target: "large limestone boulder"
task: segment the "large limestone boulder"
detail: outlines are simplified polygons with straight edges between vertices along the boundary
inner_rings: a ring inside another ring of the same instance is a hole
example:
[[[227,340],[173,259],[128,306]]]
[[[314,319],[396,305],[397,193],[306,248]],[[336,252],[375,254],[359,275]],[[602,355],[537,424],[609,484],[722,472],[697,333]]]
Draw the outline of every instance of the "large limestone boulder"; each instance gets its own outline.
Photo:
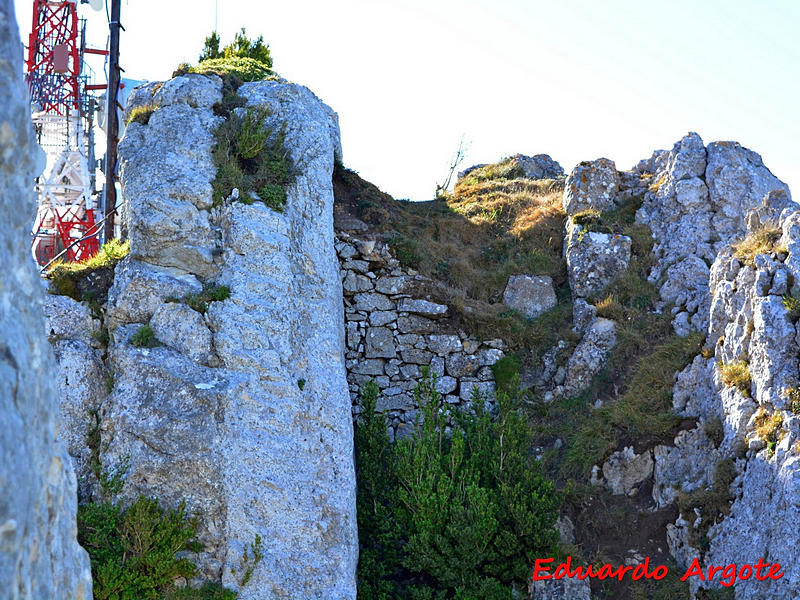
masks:
[[[602,290],[617,276],[627,270],[631,256],[631,238],[625,235],[589,231],[583,226],[574,224],[570,221],[567,226],[567,236],[565,240],[565,255],[569,282],[573,297],[584,298]]]
[[[552,308],[556,305],[557,301],[551,277],[547,276],[514,275],[510,277],[503,295],[503,302],[507,307],[520,312],[529,318],[534,318]]]
[[[114,325],[110,362],[116,374],[114,388],[105,406],[102,430],[104,467],[111,468],[130,456],[129,475],[120,499],[127,501],[141,493],[158,497],[169,506],[183,499],[200,520],[202,551],[194,557],[203,576],[238,590],[242,600],[278,597],[354,600],[356,592],[357,539],[351,403],[344,364],[345,336],[339,267],[334,245],[332,172],[335,157],[341,158],[337,115],[305,87],[276,81],[247,83],[238,90],[250,105],[268,108],[267,128],[283,132],[295,179],[287,188],[286,208],[281,214],[259,202],[250,205],[229,201],[211,209],[213,127],[218,123],[209,106],[219,97],[219,79],[188,76],[166,82],[155,94],[158,107],[147,125],[131,125],[120,148],[131,233],[131,258],[120,268],[107,308]],[[229,299],[210,303],[205,317],[172,300],[200,290],[200,280],[230,287]],[[396,304],[356,277],[346,284],[355,291],[355,304],[392,312]],[[371,328],[371,352],[384,357],[390,350],[389,320]],[[257,536],[263,540],[265,554],[243,586],[242,566]],[[407,303],[406,320],[440,316],[444,307],[431,302]],[[131,337],[143,323],[149,323],[162,346],[149,349],[131,346]],[[375,366],[382,374],[385,358],[374,358]]]
[[[567,178],[565,185],[563,200],[564,209],[568,216],[590,209],[602,211],[613,207],[619,190],[619,177],[614,162],[604,157],[596,160],[583,162],[576,166]]]
[[[0,437],[0,587],[2,596],[11,600],[49,598],[92,599],[89,557],[76,541],[77,494],[75,472],[63,444],[57,440],[58,416],[55,361],[46,337],[42,306],[42,285],[28,251],[30,220],[35,211],[32,181],[44,168],[43,152],[35,145],[27,90],[22,77],[22,51],[12,3],[8,0],[0,0],[0,86],[4,92],[0,110],[0,214],[3,224],[0,234],[0,244],[5,250],[0,266],[0,422],[3,432]]]

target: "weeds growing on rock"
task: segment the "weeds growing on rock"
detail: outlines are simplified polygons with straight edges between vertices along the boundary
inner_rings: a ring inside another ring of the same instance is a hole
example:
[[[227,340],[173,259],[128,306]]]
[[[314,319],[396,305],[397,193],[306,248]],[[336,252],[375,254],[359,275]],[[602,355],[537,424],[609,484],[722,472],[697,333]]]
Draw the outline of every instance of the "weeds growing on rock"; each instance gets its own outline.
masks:
[[[718,366],[723,384],[730,387],[734,387],[740,390],[745,396],[750,397],[751,393],[751,376],[748,362],[744,360],[740,360],[732,363],[725,363],[719,362]]]
[[[117,238],[105,243],[97,254],[84,261],[78,262],[65,262],[57,261],[53,263],[47,272],[46,277],[51,282],[50,291],[58,295],[68,296],[76,300],[82,301],[86,286],[85,282],[89,276],[101,270],[110,270],[129,253],[130,247],[129,241],[123,242]]]
[[[730,512],[730,507],[734,498],[730,491],[730,487],[736,476],[734,459],[728,458],[717,464],[713,484],[708,488],[702,488],[686,493],[679,494],[678,503],[681,514],[689,524],[689,543],[704,555],[710,549],[710,541],[707,536],[709,528]],[[699,513],[700,522],[696,525]]]
[[[744,264],[754,268],[755,266],[755,256],[761,254],[772,254],[786,249],[779,247],[779,242],[782,236],[782,230],[779,228],[763,228],[750,233],[745,239],[733,244],[734,257],[738,259]]]
[[[754,417],[753,423],[755,428],[754,432],[756,437],[765,442],[770,456],[774,453],[776,445],[784,435],[783,426],[783,416],[778,410],[770,414],[767,410],[762,407],[758,411]]]
[[[284,133],[266,127],[265,120],[270,114],[265,107],[235,110],[226,121],[219,125],[215,132],[216,140],[213,156],[217,169],[216,177],[212,185],[214,205],[218,205],[230,195],[234,189],[238,189],[240,202],[249,204],[259,200],[277,212],[283,212],[286,201],[285,186],[291,182],[288,154],[284,146]]]
[[[137,123],[143,125],[147,125],[153,112],[159,107],[154,104],[147,104],[134,107],[129,114],[126,123],[128,125],[132,123]]]
[[[152,329],[149,325],[142,325],[131,338],[131,344],[136,347],[145,348],[152,348],[160,345]]]

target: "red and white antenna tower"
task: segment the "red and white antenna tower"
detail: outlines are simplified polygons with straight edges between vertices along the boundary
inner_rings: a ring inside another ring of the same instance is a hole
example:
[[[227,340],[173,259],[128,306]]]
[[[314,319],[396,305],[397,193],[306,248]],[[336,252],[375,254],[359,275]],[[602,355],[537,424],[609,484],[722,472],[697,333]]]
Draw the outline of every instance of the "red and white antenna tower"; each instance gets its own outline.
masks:
[[[78,261],[91,257],[99,251],[99,227],[93,195],[95,186],[93,125],[94,99],[87,94],[87,90],[105,89],[105,85],[88,85],[89,69],[84,63],[84,53],[109,54],[105,51],[85,48],[85,20],[79,19],[76,0],[33,0],[33,23],[27,50],[26,69],[32,104],[32,118],[39,142],[47,156],[47,166],[35,185],[38,196],[38,210],[34,224],[32,252],[39,265],[45,265],[63,252],[65,261]]]

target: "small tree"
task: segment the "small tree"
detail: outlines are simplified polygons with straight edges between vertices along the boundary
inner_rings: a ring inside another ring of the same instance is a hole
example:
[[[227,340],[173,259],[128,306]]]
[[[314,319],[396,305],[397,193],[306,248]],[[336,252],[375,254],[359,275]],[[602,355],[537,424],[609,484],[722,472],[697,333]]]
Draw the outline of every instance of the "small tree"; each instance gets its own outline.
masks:
[[[234,41],[223,48],[223,53],[226,58],[237,57],[252,58],[267,65],[268,69],[272,67],[272,59],[270,55],[269,46],[263,42],[263,36],[259,36],[254,42],[247,37],[245,28],[242,28],[235,36]]]
[[[206,37],[204,47],[199,59],[200,62],[211,59],[221,58],[223,55],[220,49],[220,39],[219,34],[215,31],[213,31],[210,36]]]
[[[264,43],[263,36],[251,41],[246,34],[246,29],[242,28],[235,36],[234,41],[220,49],[220,37],[216,31],[212,32],[205,40],[205,45],[199,58],[200,62],[213,59],[224,58],[251,58],[271,69],[273,64],[270,52],[269,45]]]

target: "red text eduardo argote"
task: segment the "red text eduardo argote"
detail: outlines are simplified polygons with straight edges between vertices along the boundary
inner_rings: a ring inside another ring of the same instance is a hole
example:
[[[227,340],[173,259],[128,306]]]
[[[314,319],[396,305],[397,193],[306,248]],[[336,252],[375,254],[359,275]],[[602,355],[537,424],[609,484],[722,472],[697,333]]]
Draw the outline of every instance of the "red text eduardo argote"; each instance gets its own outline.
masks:
[[[554,558],[536,559],[531,581],[539,581],[551,579],[574,578],[582,580],[589,578],[600,579],[617,579],[621,581],[628,575],[632,581],[644,579],[660,580],[667,576],[669,569],[664,564],[651,568],[649,556],[643,562],[634,565],[614,566],[609,564],[572,567],[572,559],[569,555],[565,561],[553,567]],[[721,566],[710,565],[703,569],[697,557],[692,562],[681,577],[681,582],[693,577],[708,582],[718,581],[723,587],[730,587],[738,580],[744,581],[753,578],[759,581],[768,579],[777,580],[784,576],[780,564],[765,562],[762,557],[754,564],[730,564]]]

